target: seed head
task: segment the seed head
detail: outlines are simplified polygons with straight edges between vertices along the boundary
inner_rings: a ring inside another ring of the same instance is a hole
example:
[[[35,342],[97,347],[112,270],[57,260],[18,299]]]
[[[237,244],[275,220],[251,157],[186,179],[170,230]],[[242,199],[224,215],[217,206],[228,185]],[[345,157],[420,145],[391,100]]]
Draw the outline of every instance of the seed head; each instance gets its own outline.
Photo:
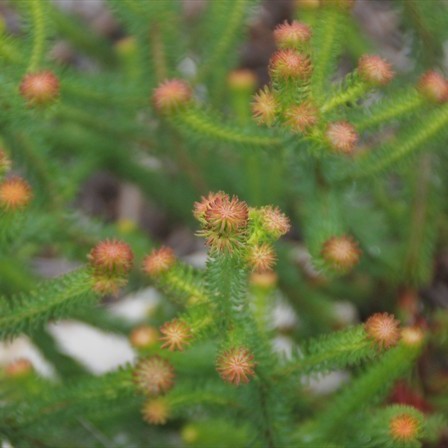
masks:
[[[294,131],[299,132],[305,133],[317,124],[318,118],[318,109],[309,102],[305,102],[297,106],[293,106],[285,112],[286,122]]]
[[[392,80],[394,73],[392,69],[391,64],[382,58],[376,55],[365,55],[360,58],[358,65],[358,72],[361,78],[366,82],[372,85],[377,86],[386,85]]]
[[[25,180],[17,176],[13,176],[5,180],[0,183],[0,207],[9,210],[13,211],[22,209],[27,206],[32,198],[32,193],[31,188]]]
[[[282,213],[278,207],[266,206],[261,208],[261,213],[263,226],[267,233],[271,235],[276,239],[277,239],[289,232],[290,228],[291,228],[289,218],[283,213]]]
[[[239,69],[231,72],[228,77],[228,83],[230,88],[236,91],[253,91],[257,84],[257,78],[255,74],[252,70],[246,69]]]
[[[390,434],[394,440],[401,442],[410,442],[415,440],[418,438],[420,431],[420,422],[418,418],[408,413],[403,413],[392,418],[389,423],[389,430]]]
[[[231,198],[227,195],[218,195],[210,202],[205,213],[205,221],[211,230],[219,232],[234,232],[245,228],[248,223],[248,206],[244,201],[240,201],[235,195]]]
[[[278,79],[296,79],[307,80],[310,76],[312,72],[312,66],[310,58],[307,56],[290,49],[279,50],[272,56],[269,67],[271,77]]]
[[[238,386],[241,383],[248,383],[250,379],[249,377],[255,374],[254,367],[255,369],[256,364],[253,360],[254,358],[250,351],[243,347],[238,347],[226,351],[219,356],[217,362],[217,370],[223,380]]]
[[[430,101],[437,103],[443,103],[448,101],[448,81],[439,73],[433,70],[430,70],[423,75],[420,79],[418,85],[418,89],[421,93],[424,96]]]
[[[142,325],[132,330],[132,331],[129,337],[131,343],[133,347],[140,348],[147,348],[155,345],[159,338],[159,334],[156,328],[146,325]]]
[[[165,323],[160,329],[163,336],[159,339],[164,342],[161,348],[167,348],[171,351],[178,350],[183,351],[186,345],[188,345],[191,338],[192,337],[190,328],[183,322],[177,319]]]
[[[274,39],[278,47],[284,49],[295,49],[299,47],[303,44],[309,41],[312,35],[311,29],[308,25],[294,21],[290,24],[285,21],[284,23],[277,26],[274,31]]]
[[[142,415],[144,420],[149,423],[153,425],[161,425],[165,424],[168,418],[169,414],[169,406],[166,399],[162,397],[154,399],[148,401],[144,405],[142,411]]]
[[[131,270],[133,263],[133,253],[129,245],[123,242],[113,239],[115,240],[105,240],[97,244],[91,251],[88,257],[91,265],[98,272],[116,274],[126,274]]]
[[[272,271],[274,265],[276,261],[276,256],[274,250],[271,245],[265,243],[261,243],[263,244],[256,245],[249,248],[248,255],[248,262],[254,272],[260,273],[268,271]]]
[[[166,272],[172,268],[176,262],[176,257],[173,250],[168,247],[163,247],[154,250],[144,259],[142,268],[145,273],[151,277],[156,277],[161,274]]]
[[[274,123],[276,117],[276,113],[278,109],[278,104],[272,92],[267,88],[265,88],[257,93],[254,97],[252,104],[252,113],[255,120],[258,124],[262,124],[270,126]]]
[[[399,323],[392,314],[384,313],[376,313],[367,320],[364,326],[366,332],[369,338],[373,340],[381,349],[386,348],[390,348],[398,343],[400,336]]]
[[[422,329],[418,327],[407,327],[401,330],[401,339],[404,344],[410,346],[420,346],[422,343],[425,337],[424,333]]]
[[[6,152],[0,149],[0,175],[4,174],[6,172],[10,169],[11,165],[11,162]]]
[[[191,101],[192,95],[191,89],[185,81],[176,79],[167,80],[160,84],[154,91],[153,96],[153,100],[155,107],[158,111],[166,113],[174,111],[187,104]]]
[[[34,73],[30,73],[24,76],[20,85],[20,93],[27,101],[29,105],[35,105],[42,106],[47,105],[55,101],[59,95],[60,88],[59,81],[55,74],[47,70]]]
[[[136,386],[144,393],[148,395],[158,395],[166,392],[172,388],[174,384],[173,380],[174,378],[174,370],[171,364],[166,360],[156,355],[151,357],[142,359],[137,363],[133,373]]]
[[[361,253],[357,243],[349,236],[342,236],[338,237],[332,237],[323,244],[322,255],[325,260],[336,269],[346,270],[350,269],[358,263]]]
[[[353,125],[345,121],[340,121],[338,122],[334,122],[329,124],[326,131],[326,137],[329,144],[332,149],[336,152],[346,154],[351,154],[354,150],[358,141],[358,135]]]
[[[29,360],[24,358],[21,358],[14,361],[6,366],[5,371],[6,376],[13,378],[26,376],[33,370],[33,366]]]
[[[203,224],[206,224],[205,214],[210,204],[217,198],[226,196],[225,192],[220,191],[216,193],[210,192],[207,197],[202,196],[201,201],[199,202],[195,202],[193,212],[194,217]]]

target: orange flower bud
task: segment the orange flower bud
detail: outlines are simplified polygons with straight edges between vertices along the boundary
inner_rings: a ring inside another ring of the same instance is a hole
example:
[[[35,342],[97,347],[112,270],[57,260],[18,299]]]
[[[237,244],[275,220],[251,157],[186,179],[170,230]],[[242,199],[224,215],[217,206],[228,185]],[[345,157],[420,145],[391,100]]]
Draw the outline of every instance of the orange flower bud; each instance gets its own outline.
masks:
[[[207,224],[213,231],[224,232],[234,232],[246,227],[248,223],[248,209],[247,205],[244,201],[240,201],[235,195],[231,198],[227,195],[218,195],[209,203],[206,211],[205,212],[205,220]]]
[[[195,202],[193,212],[194,217],[203,224],[206,224],[205,215],[206,211],[210,205],[215,199],[219,197],[223,198],[226,194],[221,191],[216,193],[210,192],[207,197],[202,196],[201,201],[199,202]]]
[[[448,81],[442,75],[435,71],[432,70],[425,73],[420,79],[418,85],[418,89],[421,93],[424,96],[430,101],[437,103],[443,103],[448,101]]]
[[[190,102],[192,97],[192,92],[190,87],[185,81],[176,79],[167,80],[162,83],[154,90],[153,97],[154,106],[158,111],[168,113],[180,108],[180,107],[184,106]]]
[[[417,346],[421,345],[425,337],[425,335],[422,329],[418,327],[405,327],[401,332],[401,339],[404,344],[410,346]]]
[[[164,342],[161,348],[167,348],[171,351],[178,350],[183,351],[186,345],[188,345],[191,338],[192,337],[190,328],[183,322],[177,319],[165,323],[160,329],[163,336],[159,339]]]
[[[271,77],[281,79],[298,79],[305,80],[309,78],[312,72],[312,66],[310,58],[306,55],[302,54],[290,49],[279,50],[272,56],[269,67]]]
[[[248,255],[247,259],[249,264],[254,272],[260,273],[262,272],[271,271],[276,261],[276,256],[274,250],[271,245],[264,243],[249,248]]]
[[[258,124],[264,124],[270,127],[274,122],[276,117],[276,113],[278,108],[278,103],[271,91],[267,87],[256,94],[252,103],[252,113],[255,120]]]
[[[278,47],[284,49],[288,48],[293,49],[297,48],[301,45],[309,41],[312,35],[311,29],[308,25],[294,21],[290,25],[285,21],[284,23],[277,26],[274,31],[274,39]]]
[[[29,105],[36,105],[40,106],[47,105],[55,101],[59,95],[60,88],[59,81],[55,74],[50,71],[40,71],[42,72],[31,73],[24,76],[20,85],[20,94],[27,100]]]
[[[278,207],[266,206],[261,208],[262,223],[265,231],[277,239],[289,232],[291,227],[289,219],[284,213],[282,213]]]
[[[364,326],[366,332],[369,338],[373,340],[380,348],[390,348],[398,343],[400,336],[399,323],[394,316],[387,313],[376,313],[367,320]]]
[[[145,273],[151,277],[156,277],[161,274],[167,271],[173,267],[176,261],[176,257],[173,250],[167,247],[163,247],[154,250],[144,259],[142,268]]]
[[[349,154],[353,152],[355,148],[358,141],[358,135],[353,125],[345,121],[338,122],[333,122],[328,125],[327,130],[325,134],[328,142],[331,148],[336,152],[345,154]]]
[[[0,207],[10,211],[22,209],[28,205],[32,197],[31,187],[29,185],[25,180],[17,176],[13,176],[5,180],[0,183]]]
[[[95,270],[104,273],[116,273],[125,274],[131,270],[133,263],[133,254],[129,245],[121,241],[115,240],[106,240],[99,243],[93,248],[88,256],[90,263]]]
[[[376,86],[385,85],[389,83],[392,79],[394,75],[392,68],[390,63],[378,56],[374,55],[365,55],[360,58],[358,65],[358,72],[360,76],[364,81],[368,83]]]
[[[131,343],[133,347],[140,348],[147,348],[152,346],[156,344],[159,338],[159,334],[156,328],[146,325],[142,325],[132,330],[132,331],[129,337]]]
[[[394,440],[401,442],[408,442],[415,441],[418,437],[420,433],[420,423],[418,419],[414,416],[410,414],[404,413],[393,417],[390,421],[389,426],[389,430],[390,434]]]
[[[103,295],[109,294],[116,295],[122,287],[126,286],[127,282],[127,278],[120,276],[122,275],[117,276],[116,274],[102,272],[100,271],[95,271],[92,278],[93,284],[93,290],[97,293]]]
[[[318,109],[310,103],[306,102],[301,104],[297,106],[293,106],[285,112],[285,116],[287,125],[291,127],[293,131],[305,133],[317,124],[318,118]]]
[[[323,244],[322,255],[325,260],[336,269],[346,270],[350,269],[358,263],[361,253],[357,243],[350,237],[346,236],[342,236],[338,237],[332,237]]]
[[[158,395],[166,392],[172,388],[174,384],[174,370],[171,364],[166,360],[157,355],[139,360],[133,372],[135,384],[142,392],[148,395]]]
[[[257,78],[255,74],[252,70],[246,69],[240,69],[231,71],[228,77],[228,84],[230,88],[236,91],[253,91],[257,84]]]
[[[219,356],[217,362],[217,370],[223,380],[238,386],[241,382],[248,383],[250,379],[249,377],[255,374],[254,367],[255,369],[256,364],[253,360],[254,357],[248,349],[242,347],[238,347],[226,351]]]
[[[144,420],[149,423],[153,425],[161,425],[165,424],[168,418],[169,414],[169,406],[165,398],[155,398],[157,399],[150,400],[145,403],[142,410],[142,415]]]

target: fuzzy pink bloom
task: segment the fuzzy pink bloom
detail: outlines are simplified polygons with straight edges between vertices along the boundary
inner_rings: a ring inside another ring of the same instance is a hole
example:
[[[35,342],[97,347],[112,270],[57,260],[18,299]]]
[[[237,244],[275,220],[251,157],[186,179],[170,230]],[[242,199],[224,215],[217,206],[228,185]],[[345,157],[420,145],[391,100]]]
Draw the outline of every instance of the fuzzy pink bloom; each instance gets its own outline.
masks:
[[[219,356],[217,362],[217,370],[223,380],[238,386],[241,383],[248,383],[250,379],[249,377],[255,374],[254,368],[257,364],[253,361],[254,357],[248,349],[242,347],[238,347],[226,351]]]
[[[23,179],[17,176],[13,176],[5,180],[0,183],[0,207],[9,210],[17,210],[22,209],[28,205],[32,198],[32,190],[28,183]]]
[[[166,399],[161,397],[156,399],[148,400],[144,405],[142,411],[142,416],[145,421],[153,425],[161,425],[165,424],[168,418],[169,414],[169,406]]]
[[[210,192],[207,197],[202,196],[201,201],[194,203],[193,216],[199,221],[204,224],[206,223],[205,219],[205,215],[206,211],[210,205],[216,198],[221,197],[221,198],[227,196],[224,192],[220,191],[216,193]]]
[[[234,70],[229,73],[228,80],[229,87],[235,90],[249,91],[253,91],[257,84],[257,77],[255,73],[251,70],[247,69],[237,69],[239,70]]]
[[[305,80],[309,78],[312,72],[312,64],[310,58],[306,55],[302,54],[290,49],[276,51],[270,61],[269,70],[272,77],[282,79],[300,79]]]
[[[443,103],[448,101],[448,80],[444,78],[441,74],[433,70],[430,70],[423,75],[420,79],[418,85],[418,90],[429,100],[436,103]]]
[[[389,83],[392,79],[394,75],[391,64],[377,55],[365,55],[360,58],[358,65],[358,71],[361,78],[368,83],[376,86],[385,85]]]
[[[289,218],[283,213],[282,213],[278,207],[266,206],[261,209],[262,220],[264,229],[275,238],[277,239],[289,232],[291,227]]]
[[[156,109],[162,112],[171,112],[189,103],[192,97],[192,92],[189,86],[185,81],[177,79],[173,79],[171,80],[167,80],[162,83],[154,90],[153,97],[153,101]]]
[[[24,358],[20,358],[12,362],[6,366],[5,371],[6,376],[11,377],[19,377],[27,375],[33,370],[33,366],[29,360]]]
[[[285,113],[286,123],[290,126],[293,131],[305,133],[315,126],[318,121],[318,109],[309,102],[305,102],[297,106],[294,106],[288,109]]]
[[[91,251],[88,257],[91,264],[94,269],[101,272],[114,273],[119,273],[123,274],[128,272],[131,270],[133,263],[133,253],[129,245],[121,241],[115,240],[106,240],[97,244]]]
[[[134,377],[134,381],[138,388],[144,393],[148,395],[158,395],[166,392],[172,388],[174,384],[174,370],[171,364],[166,360],[156,355],[151,357],[139,360],[133,372]]]
[[[264,124],[270,126],[275,122],[276,115],[278,108],[278,104],[272,92],[267,88],[265,88],[257,93],[254,97],[252,104],[252,113],[255,120],[258,124]]]
[[[176,261],[176,257],[173,250],[168,247],[163,247],[154,250],[144,259],[142,268],[145,273],[151,277],[155,277],[167,271],[174,265]]]
[[[352,153],[355,148],[358,141],[358,135],[353,125],[345,121],[341,121],[337,122],[333,122],[328,125],[325,135],[330,146],[333,150],[339,153],[348,154]]]
[[[305,24],[294,21],[290,24],[286,22],[277,26],[274,31],[274,39],[276,43],[279,48],[296,48],[302,44],[308,42],[312,36],[312,32],[310,27]]]
[[[376,313],[367,320],[364,326],[367,335],[381,348],[388,348],[397,344],[400,338],[400,334],[399,323],[392,314],[384,313]]]
[[[248,253],[247,259],[250,266],[254,272],[260,273],[268,271],[272,271],[276,261],[276,256],[274,250],[271,245],[264,243],[249,248]]]
[[[244,201],[240,201],[235,195],[231,198],[227,195],[219,195],[210,202],[205,213],[205,220],[210,229],[211,230],[219,232],[234,232],[242,229],[246,227],[248,223],[248,206]]]
[[[341,236],[339,237],[333,237],[326,241],[323,246],[322,253],[323,258],[336,269],[347,270],[358,264],[361,253],[357,243],[350,237],[346,236]]]
[[[59,95],[60,88],[59,81],[55,74],[50,71],[40,71],[42,72],[31,73],[24,76],[20,85],[20,94],[27,100],[30,105],[46,105],[54,102]]]
[[[163,336],[159,339],[164,342],[161,348],[166,348],[172,351],[176,350],[183,351],[186,345],[188,345],[192,336],[190,328],[183,322],[177,319],[165,323],[160,329]]]
[[[420,433],[420,423],[418,419],[413,415],[404,413],[396,416],[391,419],[389,425],[389,430],[390,434],[394,440],[404,443],[414,441],[417,439]]]

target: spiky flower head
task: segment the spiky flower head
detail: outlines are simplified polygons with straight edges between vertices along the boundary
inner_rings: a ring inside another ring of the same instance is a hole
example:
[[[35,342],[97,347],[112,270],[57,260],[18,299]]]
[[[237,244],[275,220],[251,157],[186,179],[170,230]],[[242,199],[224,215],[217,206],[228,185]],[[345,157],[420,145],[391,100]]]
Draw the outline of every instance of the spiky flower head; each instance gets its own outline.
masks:
[[[93,248],[88,256],[91,266],[98,272],[116,274],[126,274],[131,270],[133,263],[133,253],[129,245],[121,241],[113,239],[114,240],[105,240],[100,242]]]
[[[289,218],[283,213],[282,213],[278,207],[269,206],[261,207],[261,211],[262,225],[266,232],[276,239],[277,239],[289,232],[291,227]]]
[[[166,113],[174,111],[187,104],[191,101],[192,95],[191,89],[185,81],[177,79],[171,79],[163,82],[153,91],[153,98],[154,106],[158,111]]]
[[[318,120],[318,110],[312,103],[306,102],[296,106],[290,107],[285,113],[286,122],[288,126],[290,126],[293,131],[305,133],[315,126]]]
[[[148,400],[144,405],[142,409],[142,416],[145,421],[153,425],[161,425],[165,424],[168,418],[169,414],[169,405],[166,399],[160,396],[159,398]]]
[[[382,58],[376,55],[365,55],[360,58],[358,65],[358,72],[361,78],[366,82],[372,85],[377,86],[385,85],[389,83],[392,79],[394,75],[391,64]]]
[[[26,74],[22,80],[19,89],[21,94],[27,101],[29,105],[36,105],[40,106],[47,105],[55,101],[59,95],[60,87],[59,80],[54,73],[48,70]]]
[[[409,413],[405,413],[392,417],[389,423],[389,432],[392,438],[397,441],[402,443],[414,441],[419,437],[421,430],[421,425],[419,419],[415,416]]]
[[[32,363],[27,359],[23,358],[19,358],[6,366],[5,371],[6,376],[13,378],[22,377],[28,375],[33,369]]]
[[[281,79],[298,79],[305,80],[309,78],[312,72],[312,64],[310,59],[308,56],[291,49],[286,49],[275,52],[270,61],[269,68],[270,74],[272,78]]]
[[[250,379],[249,377],[255,374],[254,368],[257,364],[253,361],[254,357],[248,349],[243,347],[236,347],[224,352],[218,357],[217,364],[217,370],[223,380],[238,386],[241,383],[248,383]]]
[[[354,150],[358,141],[358,135],[354,126],[346,121],[339,121],[337,122],[333,122],[328,125],[325,135],[330,146],[335,152],[346,154],[351,154]]]
[[[17,176],[16,176],[3,180],[0,184],[0,207],[9,210],[13,211],[22,209],[27,206],[32,198],[32,191],[30,185],[23,179]]]
[[[158,249],[154,249],[149,255],[145,257],[142,268],[145,273],[151,277],[156,277],[161,274],[166,272],[172,268],[176,262],[176,257],[173,250],[168,247],[162,247]]]
[[[402,329],[401,334],[401,339],[404,344],[410,346],[420,346],[424,340],[425,336],[425,335],[422,329],[418,327],[414,326],[412,327],[407,327]]]
[[[111,294],[112,295],[116,295],[122,287],[126,286],[128,280],[125,276],[121,274],[117,275],[116,273],[104,272],[98,270],[94,270],[92,277],[92,289],[97,293],[103,295]]]
[[[364,328],[369,338],[375,342],[381,349],[385,348],[389,348],[397,344],[400,338],[400,334],[399,323],[393,315],[386,313],[376,313],[369,318],[364,325]]]
[[[165,323],[160,329],[163,336],[159,339],[163,342],[162,348],[166,348],[172,351],[176,350],[183,351],[186,345],[188,345],[192,336],[190,328],[183,322],[177,319]]]
[[[258,92],[254,97],[252,104],[252,113],[255,120],[258,124],[263,124],[269,126],[273,124],[275,120],[278,107],[278,103],[275,97],[271,91],[267,87]]]
[[[147,325],[143,325],[133,329],[129,337],[129,339],[132,345],[137,348],[147,348],[155,345],[159,338],[159,334],[156,328]]]
[[[207,197],[202,196],[201,201],[194,203],[193,214],[196,219],[203,224],[207,223],[205,219],[205,214],[208,208],[213,201],[217,198],[226,196],[225,192],[220,191],[216,193],[210,191]]]
[[[276,44],[279,48],[286,49],[293,49],[298,48],[305,43],[309,41],[312,35],[311,28],[306,24],[294,21],[290,24],[285,21],[284,23],[277,26],[274,31],[274,39]]]
[[[421,93],[424,96],[430,101],[437,103],[443,103],[448,101],[448,80],[444,78],[441,74],[434,70],[430,70],[425,73],[420,79],[418,85],[418,89]]]
[[[272,271],[274,264],[275,266],[276,258],[275,251],[271,245],[266,243],[261,243],[253,246],[249,248],[247,256],[247,260],[249,265],[254,272],[260,273],[268,271]]]
[[[246,227],[248,223],[248,206],[244,201],[240,201],[237,196],[230,197],[227,195],[218,195],[209,203],[205,213],[205,220],[210,229],[219,232],[235,232]]]
[[[326,241],[323,245],[322,254],[324,260],[330,264],[333,268],[344,270],[348,270],[355,266],[358,262],[361,254],[361,252],[357,243],[352,237],[343,235],[344,236],[335,236]]]
[[[139,360],[133,372],[135,384],[142,392],[148,395],[158,395],[166,392],[172,388],[174,384],[174,367],[166,360],[157,355]]]
[[[229,73],[228,80],[228,84],[230,88],[236,91],[253,91],[257,84],[257,78],[255,74],[252,70],[248,69],[237,69],[239,70],[234,70]]]
[[[11,161],[6,153],[6,152],[1,149],[0,150],[0,175],[4,174],[6,172],[10,169],[11,165]]]

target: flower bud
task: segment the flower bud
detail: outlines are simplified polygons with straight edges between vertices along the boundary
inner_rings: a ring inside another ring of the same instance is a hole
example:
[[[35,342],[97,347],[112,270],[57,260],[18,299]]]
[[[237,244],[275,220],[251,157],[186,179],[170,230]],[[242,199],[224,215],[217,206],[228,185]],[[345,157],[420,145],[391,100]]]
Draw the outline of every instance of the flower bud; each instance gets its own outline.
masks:
[[[442,75],[435,71],[432,70],[425,73],[420,79],[418,85],[418,89],[421,93],[427,99],[432,102],[439,103],[443,103],[448,101],[448,81]]]
[[[401,332],[401,339],[404,344],[408,346],[420,346],[422,343],[425,337],[424,333],[422,329],[418,327],[405,327]]]
[[[297,106],[294,106],[290,108],[285,112],[285,116],[287,125],[291,127],[291,129],[297,132],[305,133],[315,126],[318,120],[318,109],[309,102],[305,102]]]
[[[32,364],[29,360],[24,358],[20,358],[12,362],[6,366],[5,371],[5,375],[11,378],[16,378],[25,376],[32,372],[33,368]]]
[[[186,345],[188,345],[192,336],[190,328],[183,322],[177,319],[165,323],[160,329],[163,336],[159,339],[164,342],[161,348],[166,348],[172,351],[176,350],[183,351]]]
[[[369,84],[376,86],[382,86],[388,84],[392,79],[394,75],[392,68],[390,63],[380,57],[376,55],[365,55],[360,58],[358,65],[358,71],[359,75],[363,80]]]
[[[255,374],[254,368],[257,364],[253,361],[254,357],[249,350],[243,347],[236,347],[238,348],[233,348],[224,352],[218,357],[217,364],[217,370],[223,380],[238,386],[241,383],[248,383],[250,379],[249,377]]]
[[[364,325],[365,330],[369,338],[373,340],[381,349],[385,348],[389,348],[397,344],[400,338],[399,322],[395,318],[393,315],[386,313],[376,313],[369,318]]]
[[[278,109],[278,104],[272,92],[267,88],[263,89],[255,95],[252,104],[252,113],[255,120],[258,124],[262,124],[270,126],[274,123],[276,117],[276,113]]]
[[[354,150],[358,141],[358,135],[353,125],[345,121],[340,121],[338,122],[333,122],[328,125],[325,135],[330,146],[335,152],[346,154],[351,154]]]
[[[3,209],[14,211],[22,209],[28,205],[32,197],[32,193],[31,188],[25,180],[17,176],[13,176],[5,180],[0,183],[0,208],[5,208]]]
[[[276,256],[274,250],[271,245],[265,243],[256,245],[249,248],[248,253],[247,260],[249,265],[254,272],[260,273],[268,271],[272,271],[272,269],[275,264],[276,260]]]
[[[262,225],[266,232],[276,239],[277,239],[289,232],[291,227],[289,219],[284,213],[282,213],[278,207],[266,206],[261,208]]]
[[[323,246],[322,253],[323,258],[333,267],[337,269],[346,270],[350,269],[358,263],[361,253],[357,243],[350,237],[346,236],[341,236],[339,237],[333,237],[326,241]]]
[[[189,103],[192,98],[192,92],[190,87],[185,81],[176,79],[167,80],[162,83],[154,90],[153,97],[154,106],[159,112],[166,113],[172,112]]]
[[[231,89],[235,91],[243,91],[243,92],[247,91],[252,92],[255,88],[257,84],[257,78],[255,74],[252,70],[246,69],[240,69],[231,71],[228,77],[228,84]]]
[[[166,392],[172,388],[174,384],[174,370],[171,364],[166,360],[156,355],[154,356],[139,360],[133,372],[135,383],[139,390],[148,395],[158,395]]]
[[[25,75],[20,85],[20,93],[27,101],[29,105],[44,106],[53,103],[59,95],[60,89],[59,80],[53,72],[47,70],[47,71],[32,73]]]
[[[224,192],[220,191],[216,193],[210,192],[207,197],[202,196],[201,201],[199,202],[195,202],[194,205],[193,214],[196,219],[203,224],[206,224],[205,215],[206,211],[211,203],[218,197],[223,197],[227,195]]]
[[[173,267],[176,261],[176,257],[173,250],[168,247],[163,247],[154,250],[144,259],[142,268],[144,273],[151,277],[156,277],[161,274],[166,272]]]
[[[153,425],[161,425],[165,424],[168,418],[169,414],[169,407],[168,403],[166,399],[161,397],[156,399],[148,400],[144,405],[142,411],[142,416],[145,421]]]
[[[284,23],[277,26],[274,31],[274,39],[278,47],[284,49],[296,49],[305,43],[309,41],[312,35],[311,29],[308,25],[294,21],[290,25],[285,21]]]
[[[91,265],[97,272],[115,274],[126,274],[131,270],[133,263],[133,254],[129,245],[121,241],[115,240],[106,240],[99,243],[93,248],[88,256]]]
[[[205,213],[205,220],[210,229],[221,233],[226,232],[234,232],[245,228],[248,223],[248,206],[244,201],[240,201],[235,195],[231,198],[227,195],[218,195],[209,203]]]
[[[415,416],[408,413],[403,413],[392,418],[389,423],[389,431],[392,438],[398,442],[407,443],[414,441],[419,437],[421,430],[420,423],[419,419]]]
[[[270,74],[272,78],[285,80],[290,79],[294,79],[307,80],[310,76],[312,72],[312,66],[310,58],[306,55],[302,54],[290,49],[276,51],[271,58],[269,68]]]
[[[5,172],[9,171],[9,170],[11,166],[11,162],[6,152],[0,149],[0,175],[4,174]]]
[[[131,345],[137,349],[148,348],[156,344],[159,338],[159,334],[156,328],[146,325],[142,325],[132,330],[132,331],[129,337]]]

